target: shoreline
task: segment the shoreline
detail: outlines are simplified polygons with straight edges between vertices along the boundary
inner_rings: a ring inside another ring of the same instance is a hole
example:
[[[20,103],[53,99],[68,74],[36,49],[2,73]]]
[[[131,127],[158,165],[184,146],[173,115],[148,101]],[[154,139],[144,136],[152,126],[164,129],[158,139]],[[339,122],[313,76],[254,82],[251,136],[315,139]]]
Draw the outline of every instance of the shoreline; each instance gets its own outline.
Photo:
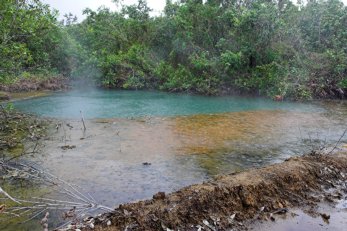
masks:
[[[6,102],[19,99],[24,99],[36,97],[45,96],[52,92],[57,92],[69,90],[79,88],[74,86],[74,80],[70,80],[64,77],[53,77],[48,79],[38,80],[30,80],[24,79],[14,84],[8,85],[0,85],[0,102]],[[86,86],[98,89],[115,91],[119,90],[126,91],[153,91],[162,92],[170,94],[182,94],[203,96],[210,97],[221,97],[228,96],[258,98],[264,98],[271,99],[274,101],[280,102],[284,101],[289,102],[302,102],[325,101],[346,101],[347,97],[328,97],[324,98],[320,97],[316,97],[308,99],[303,99],[299,100],[277,95],[273,97],[263,95],[244,93],[237,91],[225,91],[224,89],[220,89],[217,94],[212,95],[206,94],[200,94],[193,91],[165,91],[158,89],[153,88],[143,89],[133,89],[113,88],[96,85],[91,86],[91,85],[83,83],[85,87]],[[79,81],[75,80],[77,82]]]
[[[199,230],[203,228],[207,230],[248,230],[247,223],[254,220],[263,221],[272,220],[275,214],[289,212],[291,208],[303,208],[307,206],[316,207],[322,202],[328,201],[332,203],[346,196],[347,165],[347,151],[331,154],[332,155],[314,153],[298,157],[289,158],[285,162],[217,177],[213,180],[205,183],[192,185],[167,195],[163,191],[153,195],[153,199],[124,204],[120,205],[114,212],[101,215],[93,219],[96,230]],[[89,230],[90,223],[85,222],[79,227],[83,230]],[[335,199],[335,194],[340,196]]]
[[[6,102],[10,102],[14,100],[26,99],[48,95],[50,92],[62,91],[66,90],[70,88],[70,82],[67,78],[58,76],[59,77],[51,77],[40,79],[42,78],[28,79],[24,78],[10,84],[0,84],[0,103]]]

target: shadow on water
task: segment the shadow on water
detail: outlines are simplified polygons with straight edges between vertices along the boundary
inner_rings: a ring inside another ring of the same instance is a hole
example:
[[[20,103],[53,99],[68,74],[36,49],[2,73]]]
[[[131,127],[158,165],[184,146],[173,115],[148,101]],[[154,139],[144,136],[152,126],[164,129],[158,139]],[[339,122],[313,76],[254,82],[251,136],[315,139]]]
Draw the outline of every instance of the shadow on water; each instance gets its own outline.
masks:
[[[35,112],[41,115],[62,118],[78,118],[80,108],[88,118],[95,118],[86,121],[87,129],[85,133],[80,119],[67,119],[55,122],[63,125],[57,130],[53,129],[49,139],[45,143],[43,153],[27,160],[36,163],[45,169],[67,181],[80,186],[102,204],[113,207],[126,202],[149,198],[158,191],[171,192],[185,186],[209,179],[213,176],[282,161],[290,156],[303,154],[324,145],[329,146],[339,139],[347,124],[347,105],[339,102],[329,102],[310,104],[278,103],[262,99],[220,97],[212,98],[196,96],[176,95],[152,92],[106,92],[95,91],[85,93],[71,92],[66,95],[57,95],[18,102],[16,106],[25,111]],[[64,150],[60,148],[68,144],[75,148]],[[342,142],[347,143],[345,137]],[[144,165],[145,161],[151,165]]]

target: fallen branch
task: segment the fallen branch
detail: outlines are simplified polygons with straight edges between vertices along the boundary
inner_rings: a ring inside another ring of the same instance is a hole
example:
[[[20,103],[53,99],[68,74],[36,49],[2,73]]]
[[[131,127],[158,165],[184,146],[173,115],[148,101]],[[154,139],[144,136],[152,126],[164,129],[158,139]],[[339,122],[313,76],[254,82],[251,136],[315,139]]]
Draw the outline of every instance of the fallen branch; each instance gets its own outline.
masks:
[[[34,197],[27,199],[16,198],[11,196],[0,187],[0,193],[6,196],[2,200],[10,200],[16,203],[17,205],[8,207],[1,215],[7,216],[18,217],[31,216],[21,223],[24,223],[37,218],[43,213],[50,211],[48,210],[60,211],[64,214],[73,213],[73,220],[68,221],[61,227],[63,228],[75,221],[83,220],[84,214],[90,211],[95,211],[97,210],[109,212],[114,210],[111,208],[97,203],[93,197],[88,193],[83,193],[79,187],[63,180],[47,172],[25,164],[14,164],[7,162],[0,161],[0,166],[3,170],[14,171],[18,171],[18,176],[23,176],[30,177],[30,179],[39,183],[48,185],[55,191],[62,195],[66,195],[72,200],[59,200],[51,198],[39,197]],[[46,227],[45,223],[42,223],[44,230],[47,230]],[[44,217],[48,220],[48,215]],[[66,216],[66,218],[71,218],[71,216]]]
[[[45,216],[44,217],[41,221],[40,223],[44,229],[42,230],[44,231],[48,231],[48,222],[49,212],[46,212]]]
[[[22,153],[13,157],[12,157],[5,161],[7,162],[11,161],[15,159],[17,159],[26,155],[34,154],[38,152],[36,150],[39,144],[39,142],[38,140],[35,144],[35,145],[32,151],[28,152],[28,150],[26,150],[22,151]]]
[[[341,141],[344,136],[345,136],[347,132],[347,128],[346,128],[343,133],[340,137],[338,141],[336,143],[334,147],[328,154],[334,153],[333,152],[337,147]]]
[[[11,196],[5,191],[1,188],[1,185],[0,187],[0,193],[4,194],[5,196],[14,202],[18,204],[21,204],[19,201]]]
[[[81,110],[80,112],[81,116],[81,120],[83,124],[84,130],[85,132],[86,130],[86,128],[84,118]]]

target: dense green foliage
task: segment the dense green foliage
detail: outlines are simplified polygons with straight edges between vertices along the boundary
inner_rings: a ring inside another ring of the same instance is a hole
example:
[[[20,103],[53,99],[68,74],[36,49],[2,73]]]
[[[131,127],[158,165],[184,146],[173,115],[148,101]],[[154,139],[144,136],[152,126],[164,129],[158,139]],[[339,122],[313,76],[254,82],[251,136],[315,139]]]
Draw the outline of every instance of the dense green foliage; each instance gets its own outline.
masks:
[[[42,76],[54,73],[68,74],[72,71],[68,69],[68,60],[70,56],[66,51],[66,47],[71,45],[67,39],[67,34],[61,25],[57,22],[56,13],[51,11],[48,5],[44,5],[38,0],[1,0],[0,9],[0,83],[11,83],[21,78],[32,78],[35,76]]]
[[[287,0],[270,1],[266,0],[241,1],[233,0],[185,0],[174,2],[167,0],[165,10],[161,16],[150,17],[150,11],[145,0],[139,0],[137,5],[125,6],[117,13],[103,7],[96,11],[85,9],[86,19],[79,24],[68,14],[65,26],[59,25],[51,12],[36,0],[31,9],[28,0],[18,6],[21,11],[15,10],[16,4],[10,0],[1,0],[7,3],[1,5],[1,17],[7,17],[6,22],[2,20],[0,25],[1,35],[1,57],[5,61],[0,63],[1,72],[10,73],[14,70],[41,69],[53,69],[66,75],[94,80],[96,84],[114,88],[135,89],[150,88],[171,91],[184,91],[205,94],[232,93],[241,93],[270,96],[278,95],[294,99],[341,97],[347,92],[347,9],[340,0],[311,0],[307,4],[297,5]],[[18,12],[13,18],[10,10]],[[31,18],[31,13],[35,11],[35,19]],[[22,38],[21,33],[27,34]]]

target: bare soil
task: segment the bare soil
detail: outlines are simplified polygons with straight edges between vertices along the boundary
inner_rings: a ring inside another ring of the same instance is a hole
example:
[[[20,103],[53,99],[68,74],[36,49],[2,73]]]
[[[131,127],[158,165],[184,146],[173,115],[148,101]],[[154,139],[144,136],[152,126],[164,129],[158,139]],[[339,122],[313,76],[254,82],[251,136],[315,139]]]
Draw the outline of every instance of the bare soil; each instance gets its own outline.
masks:
[[[272,220],[275,213],[288,213],[288,208],[308,206],[314,206],[324,201],[330,202],[341,199],[346,194],[347,170],[347,152],[343,151],[335,154],[325,154],[313,153],[298,157],[291,158],[282,163],[217,177],[211,181],[186,187],[176,192],[168,194],[160,192],[153,196],[154,199],[121,205],[111,213],[100,215],[94,218],[96,226],[93,230],[200,230],[248,230],[247,222],[251,220]],[[84,230],[89,230],[87,223]]]
[[[11,93],[14,92],[25,92],[34,91],[49,90],[53,91],[60,90],[64,90],[68,88],[68,79],[64,77],[59,76],[55,76],[53,77],[47,78],[41,79],[43,78],[32,78],[28,79],[24,78],[19,80],[14,83],[8,85],[4,85],[0,84],[0,91]]]

